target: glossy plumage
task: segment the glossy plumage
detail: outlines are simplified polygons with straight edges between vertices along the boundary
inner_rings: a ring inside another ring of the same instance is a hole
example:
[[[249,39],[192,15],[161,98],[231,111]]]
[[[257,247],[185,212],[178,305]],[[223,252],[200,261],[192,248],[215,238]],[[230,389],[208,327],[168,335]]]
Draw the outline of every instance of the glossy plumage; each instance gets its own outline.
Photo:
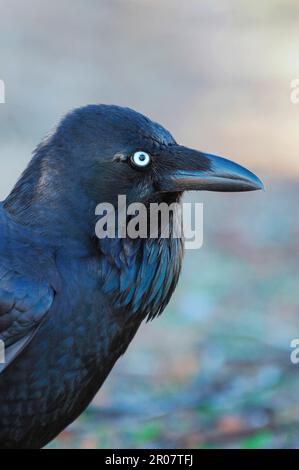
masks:
[[[175,171],[186,168],[192,176],[193,190],[195,172],[213,174],[212,157],[180,146],[164,128],[138,113],[121,107],[98,105],[76,110],[65,117],[55,131],[39,145],[30,164],[12,192],[0,208],[0,338],[6,345],[6,363],[0,366],[0,448],[38,448],[44,446],[80,414],[94,397],[116,361],[125,351],[143,320],[154,318],[163,311],[173,293],[179,277],[183,255],[183,241],[178,238],[139,239],[121,238],[99,240],[95,235],[95,206],[105,200],[115,205],[118,194],[125,194],[130,202],[179,202],[183,191],[189,188],[189,183],[182,183]],[[136,150],[146,150],[152,157],[151,167],[141,172],[130,166],[130,155]],[[257,190],[257,182],[248,173],[246,184]],[[239,190],[246,190],[243,173],[239,182]],[[224,183],[235,188],[238,182],[234,175],[233,181]],[[176,217],[175,212],[170,220],[171,230]]]

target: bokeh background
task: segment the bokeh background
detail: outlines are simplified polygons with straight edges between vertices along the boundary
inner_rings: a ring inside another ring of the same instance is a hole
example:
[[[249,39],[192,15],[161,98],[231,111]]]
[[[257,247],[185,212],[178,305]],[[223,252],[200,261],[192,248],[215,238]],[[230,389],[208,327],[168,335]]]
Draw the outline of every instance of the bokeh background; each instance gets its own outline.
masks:
[[[165,125],[180,143],[229,157],[246,165],[265,180],[266,192],[242,194],[189,194],[189,198],[204,202],[204,245],[201,250],[187,252],[180,285],[162,317],[142,327],[126,354],[117,364],[104,386],[87,411],[51,444],[49,448],[236,448],[299,447],[299,366],[290,362],[290,340],[299,337],[299,229],[298,206],[299,174],[299,105],[292,104],[290,82],[299,76],[299,5],[297,0],[189,0],[185,2],[177,0],[0,0],[0,77],[6,83],[6,104],[0,104],[0,195],[3,199],[27,163],[36,144],[68,109],[89,103],[113,103],[133,107]]]

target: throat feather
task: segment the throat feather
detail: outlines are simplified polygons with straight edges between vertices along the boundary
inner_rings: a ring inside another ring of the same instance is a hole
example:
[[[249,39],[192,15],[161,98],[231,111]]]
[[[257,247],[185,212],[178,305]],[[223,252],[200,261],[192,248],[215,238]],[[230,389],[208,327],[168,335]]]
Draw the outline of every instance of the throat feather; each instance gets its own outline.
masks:
[[[113,304],[117,309],[126,311],[130,314],[150,320],[161,314],[169,301],[179,279],[183,255],[183,240],[178,238],[134,239],[104,239],[99,241],[101,253],[101,270],[104,291],[110,297]]]

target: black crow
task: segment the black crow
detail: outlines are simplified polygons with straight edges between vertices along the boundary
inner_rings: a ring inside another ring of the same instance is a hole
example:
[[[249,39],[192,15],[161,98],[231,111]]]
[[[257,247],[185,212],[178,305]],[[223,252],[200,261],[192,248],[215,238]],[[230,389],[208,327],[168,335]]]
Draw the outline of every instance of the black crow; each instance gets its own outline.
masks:
[[[70,112],[37,148],[29,165],[6,200],[0,205],[0,339],[5,346],[6,362],[0,365],[0,448],[41,448],[83,412],[101,386],[118,358],[124,353],[143,320],[153,318],[162,312],[174,291],[180,272],[183,254],[183,240],[175,237],[141,238],[97,238],[95,228],[98,218],[94,210],[99,203],[107,202],[115,206],[119,194],[126,195],[128,204],[132,202],[179,202],[185,190],[242,191],[261,189],[263,184],[254,174],[233,162],[178,145],[170,133],[160,125],[131,109],[105,105],[90,105]],[[175,214],[170,222],[172,230]]]

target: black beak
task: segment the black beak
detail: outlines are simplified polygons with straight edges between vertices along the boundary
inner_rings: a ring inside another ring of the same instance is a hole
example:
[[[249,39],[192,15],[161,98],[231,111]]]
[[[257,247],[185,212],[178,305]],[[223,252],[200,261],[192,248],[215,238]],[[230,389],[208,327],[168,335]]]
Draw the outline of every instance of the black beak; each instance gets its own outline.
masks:
[[[224,158],[213,155],[207,154],[178,145],[174,145],[164,154],[165,160],[165,167],[168,166],[162,181],[161,179],[160,186],[162,191],[176,191],[199,190],[230,192],[249,191],[264,189],[263,183],[255,174],[238,164]]]

